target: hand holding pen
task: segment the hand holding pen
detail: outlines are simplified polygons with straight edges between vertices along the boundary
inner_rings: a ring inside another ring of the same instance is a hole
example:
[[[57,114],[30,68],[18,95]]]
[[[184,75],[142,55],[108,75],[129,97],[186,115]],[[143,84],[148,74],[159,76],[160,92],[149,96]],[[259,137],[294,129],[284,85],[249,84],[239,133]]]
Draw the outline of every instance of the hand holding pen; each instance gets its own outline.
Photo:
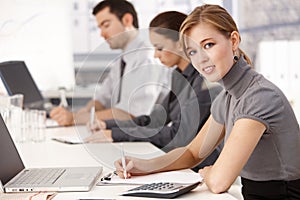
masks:
[[[114,163],[116,168],[116,173],[120,178],[124,178],[126,179],[131,177],[131,174],[129,173],[128,172],[129,169],[131,169],[132,164],[125,155],[124,150],[123,143],[121,143],[120,146],[120,150],[121,158]]]
[[[98,120],[95,114],[96,114],[95,107],[94,105],[92,108],[91,106],[90,113],[90,118],[88,124],[87,122],[87,127],[91,132],[95,132],[101,130],[105,130],[106,128],[106,123],[104,121],[100,120]]]
[[[95,119],[94,123],[92,124],[88,123],[87,125],[88,129],[89,130],[93,132],[99,131],[102,130],[106,130],[106,123],[104,121]]]
[[[95,106],[92,106],[90,110],[90,125],[93,125],[95,120]]]
[[[121,158],[116,161],[115,162],[114,164],[116,168],[116,172],[119,177],[122,178],[131,178],[132,175],[144,175],[152,173],[152,168],[149,163],[149,160],[146,160],[132,157],[126,156],[125,155],[123,160],[121,155]]]

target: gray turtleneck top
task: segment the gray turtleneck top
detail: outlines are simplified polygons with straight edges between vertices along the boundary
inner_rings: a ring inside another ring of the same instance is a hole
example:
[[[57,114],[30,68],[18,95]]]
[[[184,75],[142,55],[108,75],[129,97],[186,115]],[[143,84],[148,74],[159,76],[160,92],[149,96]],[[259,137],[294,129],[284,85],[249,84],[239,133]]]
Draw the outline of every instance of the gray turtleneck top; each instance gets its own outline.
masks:
[[[299,125],[292,109],[287,99],[280,89],[270,82],[260,74],[253,70],[246,62],[243,57],[238,61],[223,78],[220,82],[225,88],[215,100],[212,105],[211,112],[214,119],[219,123],[224,124],[226,129],[225,140],[228,138],[235,123],[238,119],[247,118],[258,121],[264,124],[266,129],[260,140],[246,164],[242,170],[240,175],[245,178],[257,181],[280,180],[295,180],[300,178],[300,136]]]

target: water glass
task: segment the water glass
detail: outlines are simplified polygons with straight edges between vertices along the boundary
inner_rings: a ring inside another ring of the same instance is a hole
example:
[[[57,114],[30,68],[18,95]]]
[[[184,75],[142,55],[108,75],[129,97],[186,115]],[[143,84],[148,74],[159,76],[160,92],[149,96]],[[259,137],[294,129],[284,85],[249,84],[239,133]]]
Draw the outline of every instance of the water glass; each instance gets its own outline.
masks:
[[[23,114],[22,125],[22,133],[24,141],[41,142],[45,141],[45,137],[46,119],[46,111],[40,110],[25,110]]]
[[[36,114],[37,116],[37,122],[36,133],[35,133],[33,138],[33,142],[41,142],[45,141],[46,137],[45,138],[46,122],[46,111],[42,110],[37,110]]]
[[[13,139],[17,142],[22,142],[22,133],[21,129],[22,119],[22,114],[23,100],[24,98],[22,94],[15,94],[17,95],[9,96],[1,96],[0,101],[0,111],[4,121]]]
[[[3,119],[6,124],[8,123],[9,117],[10,116],[9,107],[10,97],[6,95],[0,95],[0,114],[1,114]]]

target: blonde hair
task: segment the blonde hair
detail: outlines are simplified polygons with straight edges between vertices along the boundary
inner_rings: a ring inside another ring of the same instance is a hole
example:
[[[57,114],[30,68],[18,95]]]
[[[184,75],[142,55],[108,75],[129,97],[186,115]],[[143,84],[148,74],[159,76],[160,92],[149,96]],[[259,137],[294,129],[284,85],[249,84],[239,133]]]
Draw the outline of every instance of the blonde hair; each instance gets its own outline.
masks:
[[[206,4],[195,8],[192,12],[185,20],[182,24],[180,30],[180,39],[182,44],[185,50],[185,39],[184,35],[189,33],[190,30],[195,26],[201,23],[206,23],[211,25],[214,27],[222,34],[226,37],[229,38],[232,32],[235,31],[239,32],[235,22],[228,12],[223,8],[221,6],[215,5]],[[244,57],[248,64],[252,65],[252,63],[248,56],[239,48],[238,49],[239,53]],[[239,38],[240,40],[241,42],[241,38]]]

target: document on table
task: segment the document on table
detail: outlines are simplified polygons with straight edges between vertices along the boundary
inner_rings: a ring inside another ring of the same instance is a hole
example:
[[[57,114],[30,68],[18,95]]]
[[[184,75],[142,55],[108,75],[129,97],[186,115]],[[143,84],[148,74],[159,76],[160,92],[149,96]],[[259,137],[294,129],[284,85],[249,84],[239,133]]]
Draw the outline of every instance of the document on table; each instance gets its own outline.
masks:
[[[76,130],[77,134],[68,135],[64,135],[52,137],[52,140],[68,144],[80,144],[84,143],[84,139],[89,136],[91,135],[91,133],[86,126],[76,126]]]
[[[56,121],[49,119],[47,119],[46,122],[46,128],[54,128],[63,127],[59,125]]]
[[[202,182],[203,179],[200,174],[193,172],[185,170],[180,170],[178,171],[173,171],[157,173],[141,176],[132,176],[131,178],[125,179],[120,178],[116,175],[114,176],[109,180],[102,179],[97,185],[116,184],[145,184],[161,182],[168,182],[186,184],[191,184],[197,182]]]
[[[84,143],[83,138],[81,138],[78,136],[62,136],[60,137],[53,137],[52,140],[59,142],[61,142],[67,144],[80,144]]]

